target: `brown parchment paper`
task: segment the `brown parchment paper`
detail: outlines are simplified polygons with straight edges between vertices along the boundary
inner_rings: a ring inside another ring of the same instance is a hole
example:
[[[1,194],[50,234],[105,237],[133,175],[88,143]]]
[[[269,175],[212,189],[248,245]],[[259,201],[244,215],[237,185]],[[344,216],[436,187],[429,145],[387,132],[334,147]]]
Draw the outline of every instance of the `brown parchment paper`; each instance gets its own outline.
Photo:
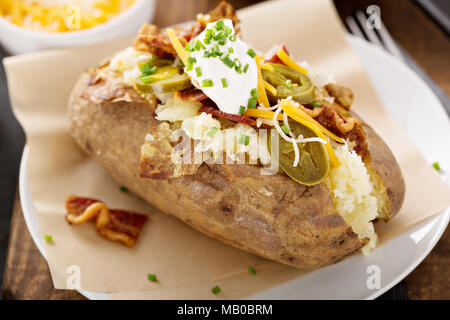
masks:
[[[131,39],[123,39],[82,48],[54,50],[4,59],[13,110],[26,131],[29,154],[27,166],[28,181],[39,220],[41,235],[52,234],[54,242],[45,246],[55,288],[67,288],[67,268],[72,265],[80,266],[81,289],[111,293],[112,298],[192,298],[215,299],[210,290],[217,284],[223,288],[218,298],[242,298],[302,275],[303,271],[265,260],[221,243],[193,230],[177,220],[160,212],[134,195],[120,192],[118,186],[101,167],[81,152],[70,136],[66,111],[69,94],[78,76],[83,70],[96,65],[103,57],[131,44]],[[244,38],[260,51],[268,50],[275,43],[284,43],[297,60],[306,60],[323,72],[334,75],[338,82],[352,89],[356,97],[353,109],[380,134],[392,149],[401,167],[407,184],[406,198],[402,210],[389,224],[379,223],[377,229],[382,242],[404,231],[419,222],[447,208],[450,204],[450,190],[384,109],[360,63],[349,47],[331,1],[325,0],[306,1],[294,0],[269,2],[240,11]],[[65,222],[64,200],[69,193],[102,199],[111,207],[148,213],[149,217],[135,248],[131,249],[116,243],[109,242],[98,235],[93,224],[70,226]],[[147,281],[147,273],[157,274],[159,281],[155,283]],[[248,265],[254,266],[258,271],[256,277],[248,274]]]

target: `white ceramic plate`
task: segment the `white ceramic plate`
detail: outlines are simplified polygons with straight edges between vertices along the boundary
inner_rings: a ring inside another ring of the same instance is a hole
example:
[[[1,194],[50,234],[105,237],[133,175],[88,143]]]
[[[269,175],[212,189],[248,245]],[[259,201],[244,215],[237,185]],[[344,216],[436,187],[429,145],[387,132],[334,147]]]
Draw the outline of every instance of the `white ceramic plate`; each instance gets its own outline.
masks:
[[[408,275],[428,254],[438,241],[448,225],[450,214],[450,208],[426,221],[375,249],[368,257],[356,255],[339,263],[311,272],[306,275],[251,297],[257,299],[374,299],[388,290]],[[441,104],[422,80],[407,67],[380,49],[362,40],[349,36],[348,41],[363,63],[382,101],[390,113],[415,142],[430,164],[437,160],[446,172],[450,171],[450,122]],[[27,180],[26,171],[27,150],[26,148],[21,162],[20,181],[20,193],[22,207],[26,222],[32,237],[42,254],[46,256],[42,245],[43,239],[40,234],[37,214],[34,208]],[[377,265],[381,271],[381,289],[368,289],[366,284],[368,276],[366,270],[369,265]],[[89,299],[110,299],[109,294],[95,292],[79,291]]]

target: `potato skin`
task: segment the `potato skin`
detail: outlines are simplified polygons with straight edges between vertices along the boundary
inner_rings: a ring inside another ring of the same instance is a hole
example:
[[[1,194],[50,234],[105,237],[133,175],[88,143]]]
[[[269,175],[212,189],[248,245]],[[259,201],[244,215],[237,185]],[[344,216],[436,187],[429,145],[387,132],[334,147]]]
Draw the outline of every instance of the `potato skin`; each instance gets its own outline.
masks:
[[[296,183],[285,175],[261,176],[256,166],[248,165],[202,165],[195,174],[167,180],[155,180],[139,178],[140,148],[146,135],[149,121],[158,121],[153,118],[154,106],[141,102],[113,102],[93,103],[82,97],[89,84],[89,75],[85,73],[80,78],[70,97],[69,106],[69,116],[71,133],[82,149],[109,171],[113,178],[162,211],[176,217],[199,231],[230,245],[278,262],[304,269],[313,269],[331,264],[360,249],[364,244],[334,208],[331,194],[324,183],[309,187]],[[387,147],[383,144],[380,152],[386,152]]]

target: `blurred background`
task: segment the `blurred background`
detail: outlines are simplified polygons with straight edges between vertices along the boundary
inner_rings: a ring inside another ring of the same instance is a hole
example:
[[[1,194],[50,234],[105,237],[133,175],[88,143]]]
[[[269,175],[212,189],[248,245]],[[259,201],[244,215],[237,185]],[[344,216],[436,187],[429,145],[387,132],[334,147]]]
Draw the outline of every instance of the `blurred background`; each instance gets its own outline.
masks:
[[[143,21],[150,21],[162,27],[194,19],[197,13],[210,11],[221,1],[217,0],[124,0],[104,1],[87,15],[82,19],[76,19],[77,8],[64,8],[66,14],[75,14],[71,21],[61,20],[61,8],[43,12],[39,5],[53,1],[23,0],[0,0],[0,59],[15,53],[21,53],[44,49],[48,47],[65,46],[106,40],[111,37],[134,33]],[[423,78],[449,111],[448,96],[450,92],[450,0],[334,0],[337,11],[348,32],[364,37],[368,41],[380,46],[406,63]],[[11,112],[3,65],[0,65],[0,278],[0,287],[3,299],[82,299],[78,293],[53,289],[47,265],[32,241],[24,223],[19,201],[17,187],[18,170],[25,139],[23,131]],[[450,299],[450,283],[448,279],[448,266],[450,262],[450,235],[448,229],[434,250],[416,270],[395,287],[383,295],[379,299]],[[368,7],[375,5],[379,7],[383,24],[382,29],[372,34],[361,22]],[[262,1],[249,0],[229,1],[237,10]],[[51,31],[55,33],[55,37],[40,38],[32,31],[30,35],[26,30],[36,30],[40,33]],[[81,36],[68,34],[65,25],[85,31]],[[41,24],[34,23],[26,15],[30,12],[40,18]],[[66,1],[81,4],[82,8],[95,1]],[[108,23],[120,19],[126,20],[125,24]],[[25,6],[34,1],[33,8]],[[21,27],[11,27],[11,23]],[[17,6],[24,2],[24,7]]]

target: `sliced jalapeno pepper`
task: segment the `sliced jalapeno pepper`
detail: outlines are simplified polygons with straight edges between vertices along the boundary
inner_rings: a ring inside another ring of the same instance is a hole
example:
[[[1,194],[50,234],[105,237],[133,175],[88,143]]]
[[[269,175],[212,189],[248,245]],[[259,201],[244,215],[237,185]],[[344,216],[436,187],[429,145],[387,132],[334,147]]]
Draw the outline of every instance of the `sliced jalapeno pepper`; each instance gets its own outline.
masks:
[[[329,172],[329,161],[323,144],[319,142],[298,143],[300,155],[299,164],[295,167],[293,167],[295,156],[294,148],[292,142],[288,142],[280,136],[279,139],[279,164],[281,169],[296,182],[306,185],[314,185],[323,181]],[[290,128],[295,137],[301,135],[305,138],[314,137],[316,136],[312,130],[297,122],[293,121],[289,121]],[[271,139],[269,139],[269,150],[271,150]],[[276,130],[272,129],[272,134],[276,134]]]
[[[157,69],[157,71],[153,74],[140,78],[136,79],[136,86],[138,90],[144,93],[161,93],[177,91],[185,89],[192,86],[191,80],[188,78],[187,74],[183,73],[183,69],[179,67],[169,66],[165,66]]]
[[[313,101],[314,97],[314,85],[308,76],[281,64],[270,63],[273,69],[269,71],[263,68],[262,73],[264,80],[268,82],[277,89],[276,97],[269,92],[268,93],[268,97],[271,103],[276,103],[278,99],[283,99],[292,96],[292,99],[302,104],[307,104]]]

